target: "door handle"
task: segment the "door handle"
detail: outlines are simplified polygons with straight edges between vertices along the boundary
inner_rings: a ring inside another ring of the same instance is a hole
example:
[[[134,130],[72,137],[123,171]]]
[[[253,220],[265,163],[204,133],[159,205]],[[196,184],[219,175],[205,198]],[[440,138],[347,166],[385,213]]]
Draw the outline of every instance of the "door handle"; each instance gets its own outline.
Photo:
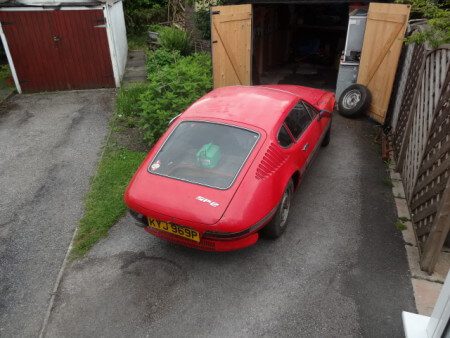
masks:
[[[59,42],[61,38],[58,36],[53,36],[53,40],[55,43]]]
[[[306,143],[303,147],[302,151],[306,151],[309,147],[309,143]]]

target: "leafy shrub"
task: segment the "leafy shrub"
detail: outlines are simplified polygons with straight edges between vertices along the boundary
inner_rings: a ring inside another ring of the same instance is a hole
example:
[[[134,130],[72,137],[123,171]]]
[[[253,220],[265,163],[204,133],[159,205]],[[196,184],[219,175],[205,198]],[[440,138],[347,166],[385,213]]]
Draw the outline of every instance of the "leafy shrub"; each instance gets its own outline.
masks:
[[[122,120],[127,122],[130,126],[134,125],[136,120],[138,120],[142,112],[140,102],[140,97],[147,89],[147,84],[136,83],[125,87],[121,87],[118,93],[116,101],[116,109],[118,118]]]
[[[199,53],[186,57],[180,58],[176,63],[162,67],[161,70],[152,75],[146,91],[140,95],[141,113],[139,124],[143,128],[145,137],[148,142],[153,143],[158,139],[167,128],[167,124],[172,118],[185,109],[196,100],[207,92],[212,88],[211,65],[211,59],[209,55],[204,53]]]
[[[147,54],[147,67],[148,79],[163,67],[167,65],[173,64],[181,58],[180,52],[176,50],[172,51],[160,48],[154,51],[149,51]]]
[[[164,29],[165,26],[163,26],[160,24],[152,24],[148,25],[148,31],[155,32],[159,32],[163,29]]]
[[[192,47],[191,45],[191,41],[190,37],[188,33],[182,30],[178,29],[174,27],[165,27],[159,30],[159,35],[160,39],[161,47],[168,50],[175,50],[179,51],[183,55],[188,55],[191,51]]]
[[[438,3],[431,0],[396,0],[400,3],[407,3],[411,4],[412,14],[412,18],[423,18],[427,19],[427,26],[424,31],[416,31],[406,39],[406,43],[429,43],[431,47],[436,48],[443,44],[450,43],[450,11]]]

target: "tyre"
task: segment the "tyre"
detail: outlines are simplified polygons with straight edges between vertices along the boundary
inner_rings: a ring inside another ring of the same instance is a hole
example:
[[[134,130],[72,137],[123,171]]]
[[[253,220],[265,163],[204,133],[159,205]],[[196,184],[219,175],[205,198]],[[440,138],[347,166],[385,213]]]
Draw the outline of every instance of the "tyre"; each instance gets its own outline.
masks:
[[[276,212],[270,222],[262,229],[262,233],[264,237],[268,238],[275,239],[281,236],[284,232],[286,230],[288,218],[290,210],[292,198],[294,190],[294,186],[292,180],[290,180],[282,197]]]
[[[371,100],[371,95],[369,91],[365,86],[358,84],[353,84],[344,90],[339,98],[338,103],[338,108],[339,112],[342,116],[349,117],[355,117],[360,115],[365,112],[368,108],[370,104]]]
[[[331,132],[331,126],[330,126],[322,142],[321,146],[324,147],[328,146],[329,142],[330,144]]]

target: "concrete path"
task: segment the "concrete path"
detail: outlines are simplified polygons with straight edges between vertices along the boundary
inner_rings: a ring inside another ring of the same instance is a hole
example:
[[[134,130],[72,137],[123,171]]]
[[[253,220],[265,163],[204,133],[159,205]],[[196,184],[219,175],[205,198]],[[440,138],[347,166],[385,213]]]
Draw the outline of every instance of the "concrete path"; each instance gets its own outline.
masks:
[[[131,217],[125,217],[111,231],[109,237],[96,245],[86,258],[73,264],[65,273],[46,332],[48,337],[81,336],[119,337],[124,336],[176,337],[217,336],[221,337],[262,336],[312,336],[327,337],[350,336],[402,337],[401,310],[415,311],[410,275],[401,234],[394,226],[396,215],[391,189],[383,181],[387,176],[372,135],[373,125],[365,121],[349,120],[335,116],[331,144],[322,150],[296,195],[288,229],[281,239],[274,241],[262,240],[251,248],[231,253],[206,253],[172,245],[150,236],[134,225]]]
[[[90,178],[94,173],[102,143],[107,132],[107,125],[114,97],[114,90],[99,90],[23,95],[17,95],[7,101],[0,114],[0,308],[0,337],[36,337],[39,333],[53,288],[75,228],[83,212],[82,200],[88,188]]]
[[[146,55],[144,51],[138,50],[129,50],[128,54],[126,67],[123,79],[122,78],[122,83],[126,85],[133,83],[141,83],[147,81]]]

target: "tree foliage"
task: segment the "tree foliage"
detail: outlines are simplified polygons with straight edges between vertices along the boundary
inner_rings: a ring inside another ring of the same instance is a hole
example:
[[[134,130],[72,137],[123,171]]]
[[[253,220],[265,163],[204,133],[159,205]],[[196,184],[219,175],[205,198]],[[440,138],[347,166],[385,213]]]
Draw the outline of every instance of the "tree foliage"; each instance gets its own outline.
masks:
[[[163,27],[159,32],[159,36],[161,47],[164,49],[172,51],[178,51],[182,55],[186,56],[191,53],[192,48],[191,39],[189,35],[186,31],[179,29],[175,27]]]
[[[130,87],[124,87],[120,89],[117,99],[117,111],[120,118],[126,121],[129,125],[138,126],[142,131],[146,142],[153,144],[167,128],[169,120],[180,113],[199,98],[212,89],[211,56],[205,53],[196,53],[184,57],[177,51],[170,51],[163,49],[149,52],[147,61],[148,83],[134,85]]]
[[[147,26],[156,23],[167,21],[167,0],[129,0],[124,2],[124,11],[128,33],[139,35],[145,33],[147,30]]]
[[[450,12],[448,9],[450,2],[448,0],[446,4],[440,4],[431,0],[399,0],[396,2],[412,4],[412,18],[422,18],[427,20],[427,26],[421,31],[416,31],[410,36],[406,40],[407,43],[420,43],[418,44],[428,43],[431,47],[435,48],[443,44],[450,43]]]
[[[141,112],[140,123],[140,127],[143,129],[146,140],[151,144],[157,140],[167,128],[167,125],[171,118],[180,113],[212,88],[211,65],[211,59],[208,54],[200,53],[181,58],[173,64],[167,65],[162,68],[154,74],[149,74],[149,83],[146,91],[139,96],[140,108]]]

